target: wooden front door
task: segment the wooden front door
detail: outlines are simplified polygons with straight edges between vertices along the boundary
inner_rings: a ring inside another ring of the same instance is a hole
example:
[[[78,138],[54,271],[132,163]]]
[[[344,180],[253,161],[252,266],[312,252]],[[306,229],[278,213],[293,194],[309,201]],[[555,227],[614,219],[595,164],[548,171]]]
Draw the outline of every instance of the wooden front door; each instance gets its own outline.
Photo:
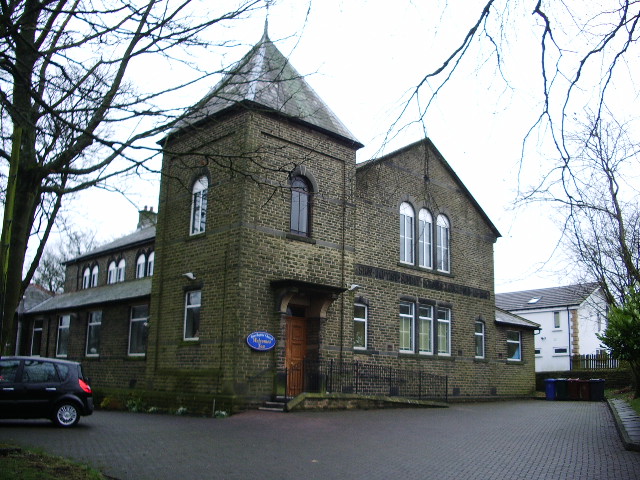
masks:
[[[285,366],[287,370],[287,396],[291,397],[302,393],[304,386],[304,360],[306,353],[307,340],[306,323],[306,319],[299,317],[287,317],[286,334],[286,351]]]

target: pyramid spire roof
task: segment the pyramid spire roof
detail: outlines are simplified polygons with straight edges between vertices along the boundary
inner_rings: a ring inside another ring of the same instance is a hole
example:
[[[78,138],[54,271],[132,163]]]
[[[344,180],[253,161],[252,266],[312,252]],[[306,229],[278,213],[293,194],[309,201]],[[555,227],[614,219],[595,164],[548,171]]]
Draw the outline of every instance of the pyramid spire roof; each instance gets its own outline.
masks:
[[[264,34],[258,43],[237,63],[229,71],[224,77],[176,126],[172,133],[179,131],[186,127],[195,125],[225,110],[241,105],[260,110],[274,112],[303,123],[349,142],[359,149],[362,145],[329,108],[268,37],[268,25],[266,21]]]

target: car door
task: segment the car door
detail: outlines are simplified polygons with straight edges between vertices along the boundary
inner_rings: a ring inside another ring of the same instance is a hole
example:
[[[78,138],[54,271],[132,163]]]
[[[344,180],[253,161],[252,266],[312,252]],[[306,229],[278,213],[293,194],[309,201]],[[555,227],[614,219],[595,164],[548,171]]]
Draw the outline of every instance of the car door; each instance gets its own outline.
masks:
[[[26,417],[47,417],[51,410],[51,406],[60,394],[61,382],[56,368],[53,362],[37,359],[25,359],[22,374],[22,384],[24,388],[18,400],[21,403],[24,410],[23,415]]]
[[[21,361],[18,359],[2,359],[0,362],[0,417],[5,418],[15,418],[18,414],[17,399],[22,393],[23,388],[20,382],[18,381],[21,368]]]

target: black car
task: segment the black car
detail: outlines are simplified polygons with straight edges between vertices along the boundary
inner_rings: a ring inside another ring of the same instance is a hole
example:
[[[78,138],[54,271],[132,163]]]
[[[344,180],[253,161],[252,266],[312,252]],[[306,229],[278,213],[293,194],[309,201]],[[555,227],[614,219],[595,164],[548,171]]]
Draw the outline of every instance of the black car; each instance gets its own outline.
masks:
[[[76,425],[81,417],[92,414],[94,406],[91,387],[83,376],[81,366],[78,362],[39,357],[1,357],[0,362],[0,418],[47,418],[60,427],[70,427]]]

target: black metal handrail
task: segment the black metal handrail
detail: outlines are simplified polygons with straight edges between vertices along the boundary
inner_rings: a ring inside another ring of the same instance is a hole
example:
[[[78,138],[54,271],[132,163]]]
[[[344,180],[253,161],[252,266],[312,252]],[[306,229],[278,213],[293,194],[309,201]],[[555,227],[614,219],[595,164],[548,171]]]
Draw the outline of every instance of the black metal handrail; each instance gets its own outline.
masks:
[[[285,387],[290,397],[302,391],[309,393],[350,393],[362,395],[378,395],[395,396],[425,400],[448,401],[448,377],[424,372],[419,370],[396,368],[389,366],[364,363],[355,361],[348,362],[331,359],[327,360],[312,360],[306,359],[285,370],[285,378],[289,388]],[[298,388],[291,388],[291,382],[295,382]]]

